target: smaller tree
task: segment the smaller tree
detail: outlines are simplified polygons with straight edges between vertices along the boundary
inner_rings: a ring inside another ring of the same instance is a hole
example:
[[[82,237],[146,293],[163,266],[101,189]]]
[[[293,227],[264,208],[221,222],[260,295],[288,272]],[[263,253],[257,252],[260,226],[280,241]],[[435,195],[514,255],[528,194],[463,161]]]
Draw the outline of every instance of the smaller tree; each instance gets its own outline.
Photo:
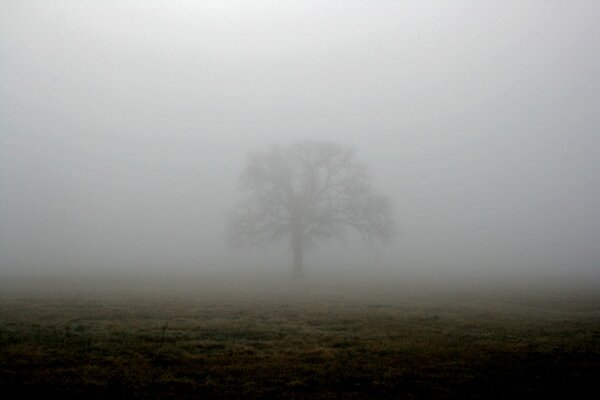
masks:
[[[394,227],[389,199],[374,191],[364,164],[358,161],[352,148],[335,143],[304,141],[286,147],[273,146],[264,151],[250,153],[241,178],[246,197],[232,212],[229,222],[230,239],[233,245],[254,244],[288,237],[293,256],[293,277],[303,277],[303,255],[305,249],[332,238],[344,239],[351,229],[358,232],[368,241],[389,239],[394,233]]]

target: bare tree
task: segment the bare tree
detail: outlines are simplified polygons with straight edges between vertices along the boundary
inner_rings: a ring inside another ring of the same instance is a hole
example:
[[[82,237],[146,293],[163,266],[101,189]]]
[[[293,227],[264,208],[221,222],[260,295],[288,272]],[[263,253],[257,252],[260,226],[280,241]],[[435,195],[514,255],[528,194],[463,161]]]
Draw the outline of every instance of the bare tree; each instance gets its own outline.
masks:
[[[353,149],[336,143],[304,141],[286,147],[273,146],[264,151],[250,153],[242,177],[242,186],[248,196],[236,206],[230,217],[229,228],[231,242],[236,245],[251,244],[282,238],[289,238],[293,256],[293,277],[303,277],[303,254],[305,249],[332,237],[343,240],[352,228],[357,231],[368,241],[391,238],[394,230],[390,203],[387,198],[374,192],[365,165],[356,159]]]

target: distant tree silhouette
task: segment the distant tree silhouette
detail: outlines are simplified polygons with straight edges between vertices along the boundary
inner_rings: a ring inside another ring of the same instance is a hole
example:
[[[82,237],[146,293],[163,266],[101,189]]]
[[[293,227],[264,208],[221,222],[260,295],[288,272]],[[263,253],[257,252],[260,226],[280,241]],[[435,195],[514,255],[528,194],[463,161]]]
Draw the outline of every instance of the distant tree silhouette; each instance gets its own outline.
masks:
[[[304,277],[303,264],[304,249],[332,238],[344,239],[350,230],[357,230],[365,240],[387,239],[393,236],[394,230],[390,202],[386,197],[374,192],[365,165],[356,159],[353,149],[337,143],[305,141],[287,146],[272,146],[265,150],[250,153],[241,177],[243,189],[247,196],[236,207],[230,215],[229,226],[230,240],[233,245],[255,244],[288,237],[293,255],[293,277]]]

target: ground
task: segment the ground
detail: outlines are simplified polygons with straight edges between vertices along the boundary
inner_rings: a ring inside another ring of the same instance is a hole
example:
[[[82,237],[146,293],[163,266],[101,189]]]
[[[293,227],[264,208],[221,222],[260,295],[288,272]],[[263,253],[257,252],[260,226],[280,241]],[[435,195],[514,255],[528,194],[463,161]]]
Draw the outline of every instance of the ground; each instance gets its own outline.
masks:
[[[594,392],[600,375],[600,297],[594,293],[463,290],[402,290],[391,285],[384,289],[328,290],[295,287],[291,290],[217,290],[212,284],[193,290],[144,290],[124,285],[107,290],[89,290],[81,285],[65,290],[18,290],[4,282],[0,296],[0,392],[13,394],[13,398],[42,398],[54,393],[64,398],[222,398],[405,398],[409,399],[578,398],[588,391]]]

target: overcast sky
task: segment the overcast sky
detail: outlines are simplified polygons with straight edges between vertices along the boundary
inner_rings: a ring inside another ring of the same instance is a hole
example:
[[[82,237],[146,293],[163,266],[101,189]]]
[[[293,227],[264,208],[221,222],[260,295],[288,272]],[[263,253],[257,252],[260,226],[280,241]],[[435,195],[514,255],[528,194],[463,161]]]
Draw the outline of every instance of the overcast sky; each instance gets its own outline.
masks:
[[[239,175],[247,152],[276,143],[287,144],[304,139],[335,141],[356,147],[357,154],[368,166],[377,186],[391,197],[400,233],[396,239],[372,253],[367,247],[333,245],[306,257],[306,268],[343,268],[349,259],[375,270],[465,271],[588,274],[600,274],[600,2],[596,1],[216,1],[212,2],[22,1],[0,1],[0,270],[79,269],[83,270],[177,268],[214,269],[251,268],[270,263],[286,270],[292,267],[285,243],[256,250],[229,250],[224,243],[224,218],[237,196]]]

